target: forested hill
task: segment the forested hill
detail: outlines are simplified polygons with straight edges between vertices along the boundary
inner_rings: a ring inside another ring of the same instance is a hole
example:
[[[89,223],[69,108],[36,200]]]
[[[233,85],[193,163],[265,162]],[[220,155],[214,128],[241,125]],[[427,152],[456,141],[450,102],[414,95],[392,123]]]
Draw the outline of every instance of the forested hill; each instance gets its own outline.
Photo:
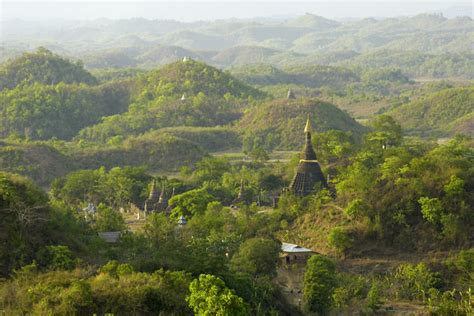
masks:
[[[411,134],[426,136],[451,136],[458,132],[474,136],[474,86],[446,89],[428,95],[412,102],[401,106],[393,110],[388,113],[398,120],[406,131]]]
[[[244,83],[227,73],[200,62],[189,59],[185,61],[179,61],[142,75],[135,80],[135,86],[131,103],[127,112],[117,115],[105,117],[101,123],[84,129],[79,134],[77,138],[92,141],[105,141],[116,136],[125,137],[145,132],[152,129],[157,129],[174,126],[208,126],[226,125],[240,118],[243,107],[247,107],[248,103],[266,97],[264,93]]]
[[[128,107],[130,86],[127,82],[111,82],[98,85],[97,79],[86,70],[80,62],[72,62],[43,48],[39,48],[35,53],[27,53],[0,66],[0,79],[1,83],[0,100],[0,138],[9,136],[27,139],[38,139],[45,140],[53,138],[64,139],[70,139],[81,129],[89,125],[97,123],[101,117],[122,112]]]
[[[0,67],[0,90],[7,88],[11,89],[21,84],[27,84],[40,83],[48,85],[54,85],[61,82],[66,83],[79,83],[94,84],[98,82],[89,72],[84,69],[81,62],[73,62],[59,56],[44,48],[40,48],[32,53],[25,53],[19,57],[8,61]]]
[[[338,130],[348,132],[356,139],[360,139],[362,134],[368,130],[355,121],[352,117],[332,104],[314,99],[303,99],[291,100],[282,99],[270,101],[260,106],[247,110],[237,126],[243,135],[244,141],[244,148],[251,150],[256,147],[262,146],[269,149],[285,149],[300,150],[304,135],[303,130],[307,114],[311,117],[313,126],[317,132],[325,132],[331,130]]]
[[[189,96],[193,96],[202,93],[210,97],[222,97],[226,96],[231,97],[245,99],[249,97],[259,98],[265,95],[263,93],[239,81],[227,73],[206,64],[202,62],[187,58],[170,64],[169,64],[140,77],[137,81],[137,85],[138,93],[148,99],[154,99],[163,96],[177,96],[181,97],[183,93]]]

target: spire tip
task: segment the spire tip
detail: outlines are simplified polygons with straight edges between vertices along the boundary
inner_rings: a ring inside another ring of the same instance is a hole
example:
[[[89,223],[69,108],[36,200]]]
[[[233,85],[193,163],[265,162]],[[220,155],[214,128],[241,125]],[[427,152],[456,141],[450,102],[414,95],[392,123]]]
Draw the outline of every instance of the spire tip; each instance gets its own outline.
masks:
[[[310,133],[312,132],[312,128],[310,120],[310,117],[308,113],[306,125],[304,129],[305,134],[306,133]]]

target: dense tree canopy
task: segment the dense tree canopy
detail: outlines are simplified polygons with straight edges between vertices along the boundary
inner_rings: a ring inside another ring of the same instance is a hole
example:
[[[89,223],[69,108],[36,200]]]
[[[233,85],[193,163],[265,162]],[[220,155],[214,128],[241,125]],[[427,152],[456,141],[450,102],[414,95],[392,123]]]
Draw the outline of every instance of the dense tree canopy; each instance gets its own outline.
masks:
[[[55,85],[62,82],[67,84],[76,83],[94,84],[98,82],[91,74],[84,69],[81,62],[72,62],[55,54],[44,48],[38,48],[34,53],[25,53],[20,57],[11,60],[4,64],[0,68],[0,91],[6,89],[11,89],[23,84],[41,83],[47,85]]]

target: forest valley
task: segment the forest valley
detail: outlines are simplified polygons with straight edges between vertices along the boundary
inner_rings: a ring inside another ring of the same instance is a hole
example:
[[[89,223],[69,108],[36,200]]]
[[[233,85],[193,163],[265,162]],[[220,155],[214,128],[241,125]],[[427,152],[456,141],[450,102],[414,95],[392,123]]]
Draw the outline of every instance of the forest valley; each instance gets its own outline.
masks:
[[[311,65],[289,66],[283,69],[265,65],[223,71],[188,57],[150,70],[130,68],[86,70],[83,65],[42,48],[5,61],[0,67],[0,311],[6,315],[93,315],[258,315],[394,314],[474,315],[474,139],[474,85],[468,80],[417,81],[399,69],[388,67]],[[298,196],[286,189],[294,175],[305,140],[304,128],[307,117],[313,127],[312,144],[328,185],[315,187],[310,195]],[[282,242],[297,244],[315,251],[306,263],[287,264],[280,259]],[[142,212],[153,185],[168,196],[166,211]],[[117,242],[108,242],[100,237],[102,232],[120,232]]]

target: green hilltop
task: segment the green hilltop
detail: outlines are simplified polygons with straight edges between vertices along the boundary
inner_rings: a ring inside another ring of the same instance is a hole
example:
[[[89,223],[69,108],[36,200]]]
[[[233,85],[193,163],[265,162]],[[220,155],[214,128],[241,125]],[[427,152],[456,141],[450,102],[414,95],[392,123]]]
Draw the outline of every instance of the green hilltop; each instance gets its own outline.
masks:
[[[316,132],[325,132],[333,129],[349,132],[358,140],[367,129],[359,124],[349,115],[332,104],[315,99],[300,98],[295,100],[279,99],[267,102],[263,104],[247,110],[241,120],[238,122],[237,127],[243,135],[244,146],[250,149],[257,146],[262,146],[272,149],[274,148],[283,149],[299,150],[303,143],[304,137],[303,128],[307,117],[309,114],[313,126]]]
[[[84,69],[82,63],[78,62],[72,62],[69,60],[61,57],[44,48],[40,48],[32,53],[24,53],[19,57],[9,60],[0,67],[0,91],[6,88],[10,89],[22,84],[42,83],[48,85],[53,85],[60,82],[69,83],[78,83],[95,84],[97,81],[91,74]]]

